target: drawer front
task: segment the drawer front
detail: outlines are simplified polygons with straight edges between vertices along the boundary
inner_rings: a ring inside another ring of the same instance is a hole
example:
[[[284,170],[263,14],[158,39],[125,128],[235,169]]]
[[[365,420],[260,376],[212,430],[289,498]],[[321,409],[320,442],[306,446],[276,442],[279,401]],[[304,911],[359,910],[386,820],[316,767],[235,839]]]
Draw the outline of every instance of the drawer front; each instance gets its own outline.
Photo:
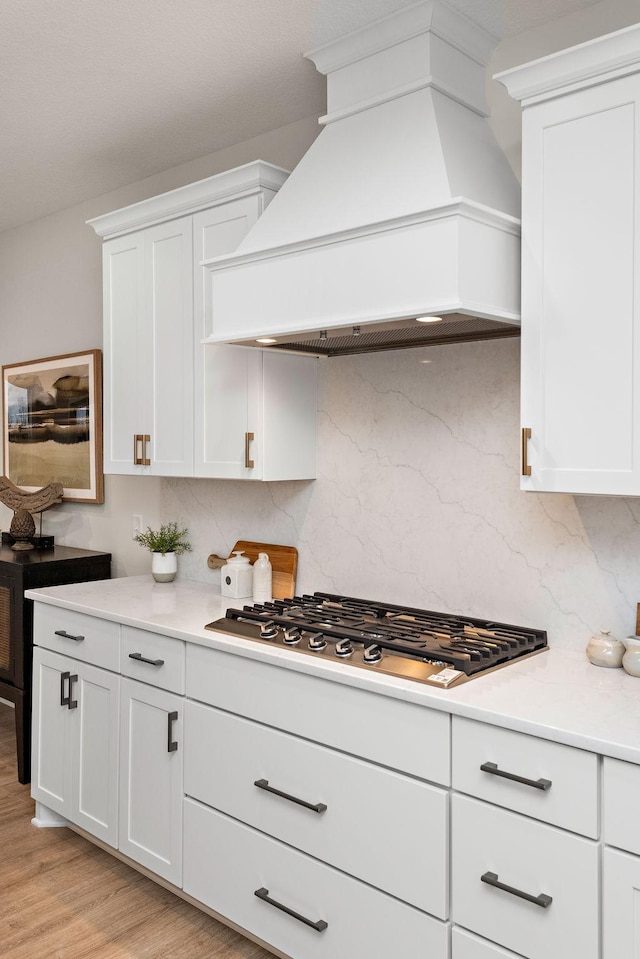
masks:
[[[448,954],[448,926],[411,907],[234,820],[228,818],[186,798],[184,814],[184,891],[287,955],[309,959],[353,959],[357,957],[377,959],[425,957],[445,959]],[[326,923],[326,928],[316,929],[255,895],[256,890],[265,890],[265,895],[313,923]]]
[[[120,671],[120,625],[114,622],[63,608],[36,602],[34,606],[34,644],[91,664],[116,672]]]
[[[598,880],[599,848],[597,843],[501,809],[455,794],[452,798],[452,915],[455,922],[530,959],[565,959],[570,956],[582,959],[598,959]],[[546,908],[488,883],[492,879],[534,897],[549,896],[553,900]]]
[[[122,662],[122,673],[139,681],[183,695],[185,687],[185,645],[183,641],[152,632],[122,625],[121,630]]]
[[[640,807],[640,766],[622,761],[605,758],[603,767],[604,787],[604,813],[603,817],[604,841],[609,844],[640,855],[640,817],[637,812]]]
[[[442,785],[450,785],[450,719],[448,714],[316,677],[195,645],[187,647],[186,696],[285,730],[290,730],[303,737]]]
[[[520,959],[514,953],[463,930],[455,926],[452,931],[452,959]]]
[[[596,755],[576,748],[539,739],[520,733],[454,716],[452,726],[453,745],[452,780],[455,789],[532,817],[593,838],[598,838],[598,761]],[[498,773],[505,773],[518,779],[507,778]]]
[[[448,916],[448,797],[445,791],[380,767],[213,708],[187,701],[185,747],[185,793],[443,919]],[[275,788],[285,796],[268,791]]]

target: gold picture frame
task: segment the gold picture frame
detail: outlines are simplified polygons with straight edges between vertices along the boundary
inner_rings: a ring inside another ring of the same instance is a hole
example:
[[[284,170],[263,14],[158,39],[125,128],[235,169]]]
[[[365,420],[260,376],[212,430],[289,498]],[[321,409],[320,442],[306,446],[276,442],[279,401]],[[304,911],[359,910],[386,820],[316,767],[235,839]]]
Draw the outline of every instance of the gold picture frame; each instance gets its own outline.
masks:
[[[102,355],[100,350],[90,350],[2,366],[3,396],[3,446],[4,474],[18,487],[31,491],[53,482],[62,482],[64,502],[104,503],[103,472],[102,391]]]

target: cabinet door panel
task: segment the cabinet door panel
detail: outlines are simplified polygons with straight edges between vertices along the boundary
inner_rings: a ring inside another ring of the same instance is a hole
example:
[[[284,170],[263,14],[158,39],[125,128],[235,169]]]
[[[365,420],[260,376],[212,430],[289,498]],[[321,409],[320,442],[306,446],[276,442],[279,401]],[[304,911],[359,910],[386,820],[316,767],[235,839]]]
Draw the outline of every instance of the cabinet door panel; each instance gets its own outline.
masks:
[[[144,313],[144,246],[142,234],[138,233],[105,242],[103,250],[104,351],[104,469],[106,473],[131,474],[140,473],[141,467],[133,465],[134,435],[150,430],[141,420],[141,406],[147,389],[151,336]]]
[[[61,704],[62,673],[73,673],[78,663],[40,648],[35,648],[33,667],[33,705],[32,726],[33,736],[31,796],[56,812],[69,817],[72,809],[71,729],[69,723],[69,711],[66,705]],[[67,679],[64,685],[64,694],[68,694],[69,684]]]
[[[640,77],[629,77],[526,108],[523,119],[523,225],[522,426],[532,428],[528,459],[533,472],[522,480],[522,488],[577,493],[637,494],[640,490],[640,412],[637,386],[640,373],[640,339],[633,333],[640,314],[640,261],[633,255],[640,239],[640,199],[635,188],[640,150],[640,125],[637,120],[640,97]]]
[[[74,752],[74,786],[71,819],[80,826],[111,846],[117,846],[118,761],[119,695],[120,677],[104,670],[80,664],[78,671],[78,680],[73,686],[73,699],[79,704],[71,713],[76,745]]]
[[[200,449],[196,469],[198,475],[225,478],[260,478],[262,433],[261,405],[262,387],[262,353],[250,348],[227,346],[206,346],[203,358],[205,385],[204,407],[199,411],[200,423]],[[245,458],[245,439],[247,432],[254,432],[254,438],[249,447],[249,456],[254,462],[253,468],[247,468]]]
[[[603,859],[603,959],[636,959],[640,954],[640,858],[623,853],[605,847]]]
[[[121,693],[120,794],[119,850],[176,885],[181,884],[182,814],[182,773],[183,753],[182,730],[182,700],[176,696],[131,680],[123,680]],[[169,716],[175,712],[178,718],[171,722],[172,741],[178,744],[175,750],[169,751]]]
[[[189,216],[147,230],[144,235],[146,288],[145,309],[153,335],[150,345],[150,378],[142,404],[150,413],[143,418],[150,423],[145,430],[151,437],[147,450],[151,462],[150,473],[167,476],[188,476],[193,474],[193,386],[192,382],[193,338],[192,222]]]

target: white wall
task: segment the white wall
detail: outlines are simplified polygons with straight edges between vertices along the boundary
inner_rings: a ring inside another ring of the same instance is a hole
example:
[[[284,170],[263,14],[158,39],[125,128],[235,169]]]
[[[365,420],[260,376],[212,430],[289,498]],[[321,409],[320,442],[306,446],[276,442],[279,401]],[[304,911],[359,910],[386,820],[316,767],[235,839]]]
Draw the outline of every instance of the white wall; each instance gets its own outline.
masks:
[[[181,559],[181,575],[211,583],[215,575],[205,566],[208,552],[226,553],[238,537],[292,544],[300,550],[299,587],[305,591],[324,588],[459,611],[547,628],[552,642],[582,649],[591,630],[610,627],[621,635],[634,630],[640,550],[640,500],[525,494],[519,491],[518,341],[507,340],[328,360],[320,363],[319,478],[313,483],[249,484],[222,481],[107,478],[104,507],[66,505],[45,515],[45,528],[67,544],[113,550],[119,576],[148,570],[148,557],[131,539],[131,513],[142,513],[146,523],[176,518],[190,528],[195,550]],[[315,122],[307,120],[0,236],[1,362],[6,363],[101,345],[100,245],[85,219],[258,157],[291,168],[316,136]],[[490,68],[493,72],[638,20],[637,0],[607,0],[584,11],[500,44]],[[520,111],[491,85],[494,127],[516,170],[519,165]],[[6,510],[0,520],[7,529]]]

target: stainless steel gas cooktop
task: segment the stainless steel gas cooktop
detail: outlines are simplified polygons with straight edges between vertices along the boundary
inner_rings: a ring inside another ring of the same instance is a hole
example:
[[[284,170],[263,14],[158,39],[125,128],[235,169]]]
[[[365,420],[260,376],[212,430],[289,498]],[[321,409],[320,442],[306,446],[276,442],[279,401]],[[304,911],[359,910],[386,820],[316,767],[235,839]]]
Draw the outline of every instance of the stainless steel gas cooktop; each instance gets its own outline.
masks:
[[[226,616],[206,625],[207,629],[237,636],[300,653],[446,688],[547,649],[546,631],[326,593],[317,593],[263,604],[247,605],[242,609],[228,609]]]

